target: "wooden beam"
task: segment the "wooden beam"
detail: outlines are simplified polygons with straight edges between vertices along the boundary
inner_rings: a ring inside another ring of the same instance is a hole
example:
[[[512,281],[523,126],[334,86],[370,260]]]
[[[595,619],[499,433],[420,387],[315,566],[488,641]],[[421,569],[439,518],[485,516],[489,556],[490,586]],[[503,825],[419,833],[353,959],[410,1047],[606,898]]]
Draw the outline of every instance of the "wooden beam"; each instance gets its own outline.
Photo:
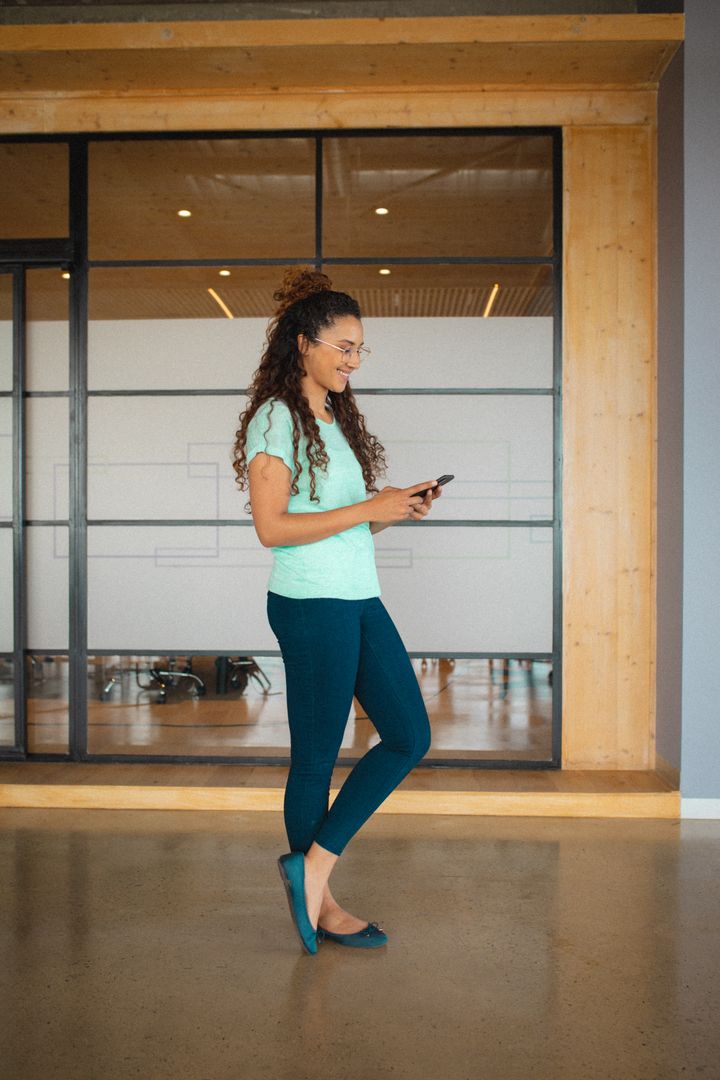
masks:
[[[564,606],[563,765],[575,768],[643,768],[654,762],[654,589],[656,386],[655,180],[654,127],[571,128],[565,134],[563,436],[564,470]]]
[[[642,125],[650,122],[655,113],[656,95],[654,91],[490,90],[444,90],[320,93],[302,92],[198,94],[56,95],[0,96],[0,131],[9,134],[20,133],[215,130],[345,129],[354,127],[399,128],[466,126],[603,125]]]
[[[460,43],[649,42],[681,43],[684,33],[684,16],[680,14],[629,15],[488,16],[462,17],[255,20],[23,25],[0,26],[0,51],[22,52],[149,49],[159,50],[238,47],[293,48],[304,45],[321,46]]]

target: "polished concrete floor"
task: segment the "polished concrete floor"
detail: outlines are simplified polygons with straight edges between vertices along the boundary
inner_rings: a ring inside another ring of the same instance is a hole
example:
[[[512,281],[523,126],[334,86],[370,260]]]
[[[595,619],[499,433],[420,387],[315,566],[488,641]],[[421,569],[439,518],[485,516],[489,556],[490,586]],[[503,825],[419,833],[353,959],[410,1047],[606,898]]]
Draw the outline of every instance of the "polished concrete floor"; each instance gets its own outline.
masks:
[[[660,1080],[720,1077],[720,822],[539,819],[377,815],[351,842],[332,877],[337,897],[359,916],[378,920],[391,936],[388,947],[365,953],[325,942],[315,958],[302,953],[292,928],[275,860],[285,847],[282,817],[272,813],[1,810],[0,814],[1,1074],[8,1080],[226,1080],[342,1078],[356,1080]]]

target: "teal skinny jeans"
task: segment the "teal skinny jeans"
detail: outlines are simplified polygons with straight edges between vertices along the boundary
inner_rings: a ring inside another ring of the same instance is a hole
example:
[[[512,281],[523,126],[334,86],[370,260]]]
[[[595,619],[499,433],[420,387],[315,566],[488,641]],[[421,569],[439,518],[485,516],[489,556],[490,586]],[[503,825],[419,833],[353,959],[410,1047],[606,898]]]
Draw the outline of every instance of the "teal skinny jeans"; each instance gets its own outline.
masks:
[[[307,852],[313,841],[339,856],[350,839],[430,748],[430,724],[414,670],[398,631],[379,597],[357,600],[329,598],[295,599],[267,592],[267,616],[282,653],[285,670],[291,749],[291,761],[284,801],[285,824],[291,851]],[[371,748],[351,770],[332,805],[328,810],[331,777],[349,716],[354,694],[380,735],[380,742]]]

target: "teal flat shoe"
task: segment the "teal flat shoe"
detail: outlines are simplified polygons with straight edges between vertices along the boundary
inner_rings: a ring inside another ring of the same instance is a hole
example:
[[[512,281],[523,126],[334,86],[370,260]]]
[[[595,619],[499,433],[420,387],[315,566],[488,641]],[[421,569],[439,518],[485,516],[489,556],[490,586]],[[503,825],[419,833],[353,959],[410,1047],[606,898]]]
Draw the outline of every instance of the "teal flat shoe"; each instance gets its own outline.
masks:
[[[371,922],[365,929],[351,934],[336,934],[318,926],[317,935],[317,941],[329,940],[344,945],[357,948],[375,948],[387,944],[388,938],[384,931],[375,922]]]
[[[317,953],[317,934],[309,919],[306,906],[304,887],[304,855],[300,852],[292,852],[279,857],[278,864],[281,878],[285,887],[290,912],[302,945],[306,952],[313,955]]]

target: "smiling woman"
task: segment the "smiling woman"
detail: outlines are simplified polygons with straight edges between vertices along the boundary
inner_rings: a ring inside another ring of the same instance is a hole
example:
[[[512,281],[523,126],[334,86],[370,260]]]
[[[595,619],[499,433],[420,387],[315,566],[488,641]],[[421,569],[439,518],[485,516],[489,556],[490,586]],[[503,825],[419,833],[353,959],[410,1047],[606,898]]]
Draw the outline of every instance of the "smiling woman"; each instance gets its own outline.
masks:
[[[405,488],[385,487],[375,496],[375,470],[384,464],[383,449],[367,431],[347,382],[364,349],[360,307],[348,294],[332,291],[330,279],[315,270],[289,271],[276,297],[280,304],[269,329],[266,348],[249,392],[250,401],[235,439],[235,466],[240,487],[249,478],[254,525],[262,545],[273,548],[274,562],[267,593],[267,616],[285,662],[291,761],[284,801],[285,821],[291,851],[279,860],[293,918],[305,951],[314,953],[323,935],[349,946],[368,948],[386,944],[387,937],[376,924],[357,919],[337,906],[328,889],[329,874],[350,839],[430,748],[430,723],[410,658],[380,596],[372,532],[405,519],[422,520],[439,494],[431,480]],[[330,782],[354,695],[364,706],[381,739],[351,770],[332,808],[328,808]],[[322,438],[317,420],[328,426]],[[338,367],[338,351],[348,368]],[[321,412],[335,413],[332,422]]]

